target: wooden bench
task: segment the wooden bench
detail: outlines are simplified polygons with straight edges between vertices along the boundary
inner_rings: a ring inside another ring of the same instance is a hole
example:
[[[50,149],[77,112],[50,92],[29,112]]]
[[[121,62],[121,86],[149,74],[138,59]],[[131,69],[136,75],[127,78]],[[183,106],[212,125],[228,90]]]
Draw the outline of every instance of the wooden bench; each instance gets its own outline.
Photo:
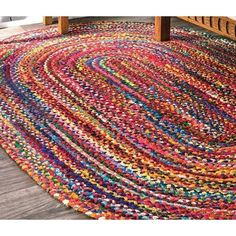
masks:
[[[232,39],[236,41],[236,20],[232,18],[228,17],[210,16],[179,16],[177,17],[181,19],[196,25],[213,32]],[[156,16],[155,19],[155,34],[154,36],[156,40],[161,41],[168,41],[170,38],[170,17],[160,17]]]
[[[58,19],[58,29],[60,34],[64,34],[68,32],[69,25],[69,21],[67,16],[59,16]],[[53,23],[53,17],[51,16],[44,16],[43,21],[45,25],[49,25]]]
[[[183,17],[179,16],[178,18],[189,22],[219,34],[230,38],[234,40],[236,40],[236,20],[226,17],[208,16],[210,17],[204,16],[189,16]],[[154,38],[158,41],[168,41],[170,38],[170,29],[171,17],[156,16],[155,19],[155,29]],[[68,16],[59,16],[58,19],[58,29],[60,33],[60,34],[64,34],[68,32],[69,24]],[[45,16],[43,21],[45,25],[49,25],[52,24],[53,20],[52,16]]]

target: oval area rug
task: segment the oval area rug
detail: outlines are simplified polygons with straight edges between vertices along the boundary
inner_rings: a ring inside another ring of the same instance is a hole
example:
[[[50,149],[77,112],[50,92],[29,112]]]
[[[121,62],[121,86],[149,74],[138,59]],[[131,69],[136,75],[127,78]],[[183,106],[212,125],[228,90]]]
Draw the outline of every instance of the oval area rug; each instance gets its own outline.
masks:
[[[145,23],[102,22],[71,25],[69,34],[60,36],[54,26],[14,36],[0,42],[0,144],[22,169],[28,173],[34,180],[54,197],[65,204],[94,218],[105,219],[236,219],[235,185],[236,179],[235,172],[236,114],[235,110],[236,98],[236,77],[235,42],[222,38],[184,28],[172,28],[171,41],[160,43],[153,40],[154,25]]]

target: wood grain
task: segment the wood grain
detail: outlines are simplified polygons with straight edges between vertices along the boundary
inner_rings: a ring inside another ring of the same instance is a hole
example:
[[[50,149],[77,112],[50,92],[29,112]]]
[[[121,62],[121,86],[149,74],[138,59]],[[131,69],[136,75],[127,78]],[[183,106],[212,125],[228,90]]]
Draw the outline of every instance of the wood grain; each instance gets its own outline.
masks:
[[[178,18],[182,19],[186,21],[204,28],[217,34],[236,40],[236,21],[227,17],[217,16],[203,16],[199,17],[185,16],[179,16]]]
[[[170,38],[170,17],[155,16],[155,33],[154,38],[158,41],[168,41]]]
[[[45,16],[44,15],[43,20],[44,25],[51,25],[53,22],[53,17],[51,16]]]
[[[84,214],[77,212],[72,209],[65,206],[53,198],[47,193],[39,186],[24,172],[20,170],[20,169],[10,157],[0,148],[0,219],[81,219],[91,219]]]
[[[68,32],[69,26],[69,21],[68,17],[64,16],[59,16],[58,21],[58,29],[60,34],[64,34]]]

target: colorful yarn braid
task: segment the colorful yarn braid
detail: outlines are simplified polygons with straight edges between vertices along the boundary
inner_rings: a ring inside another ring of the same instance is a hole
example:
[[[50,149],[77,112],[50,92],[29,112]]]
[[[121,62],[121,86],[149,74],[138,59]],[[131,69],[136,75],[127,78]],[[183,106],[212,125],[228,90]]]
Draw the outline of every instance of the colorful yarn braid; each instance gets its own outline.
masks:
[[[59,36],[54,26],[14,36],[0,43],[0,144],[22,169],[28,173],[39,185],[64,204],[95,218],[106,219],[236,219],[236,214],[236,170],[235,166],[236,142],[236,98],[236,59],[236,43],[220,37],[183,28],[172,28],[171,42],[159,43],[153,40],[154,25],[143,23],[102,22],[71,25],[69,35]]]

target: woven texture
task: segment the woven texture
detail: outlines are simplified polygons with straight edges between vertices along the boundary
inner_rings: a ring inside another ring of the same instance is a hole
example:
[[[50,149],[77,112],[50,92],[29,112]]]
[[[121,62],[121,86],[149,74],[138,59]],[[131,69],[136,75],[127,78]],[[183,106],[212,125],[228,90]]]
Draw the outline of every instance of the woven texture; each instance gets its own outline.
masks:
[[[105,219],[236,219],[235,185],[236,181],[235,169],[236,117],[235,107],[236,103],[236,59],[236,45],[233,41],[183,28],[172,28],[171,42],[159,43],[153,40],[154,24],[101,22],[97,23],[71,25],[69,34],[61,37],[54,26],[14,36],[0,43],[0,144],[22,169],[28,173],[39,185],[64,204],[95,218]]]

